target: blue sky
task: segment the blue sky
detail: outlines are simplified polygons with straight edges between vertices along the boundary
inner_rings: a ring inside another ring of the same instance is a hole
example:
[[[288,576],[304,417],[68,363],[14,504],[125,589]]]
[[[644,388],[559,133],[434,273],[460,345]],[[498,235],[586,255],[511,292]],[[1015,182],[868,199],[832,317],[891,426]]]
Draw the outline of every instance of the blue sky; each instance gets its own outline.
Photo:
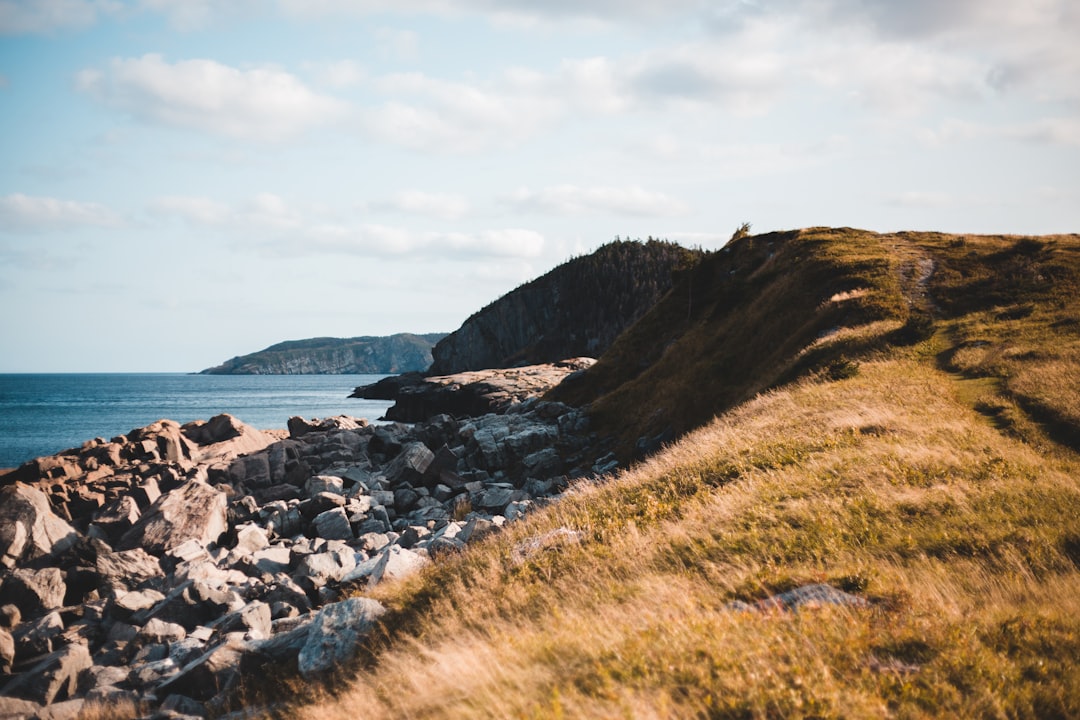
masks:
[[[193,371],[286,339],[454,330],[471,313],[528,279],[616,237],[658,237],[713,249],[745,221],[757,232],[828,224],[891,230],[1037,234],[1080,230],[1080,5],[1071,0],[814,0],[806,1],[496,0],[0,0],[0,304],[0,372]]]

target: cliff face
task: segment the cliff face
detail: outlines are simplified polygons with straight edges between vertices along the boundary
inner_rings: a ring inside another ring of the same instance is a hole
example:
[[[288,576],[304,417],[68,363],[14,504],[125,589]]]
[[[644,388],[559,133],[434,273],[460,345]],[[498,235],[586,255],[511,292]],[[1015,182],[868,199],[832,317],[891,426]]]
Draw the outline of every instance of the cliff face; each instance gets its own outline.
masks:
[[[430,376],[491,368],[500,368],[556,362],[570,357],[602,355],[620,333],[636,321],[671,288],[673,271],[694,265],[701,254],[672,243],[651,240],[647,241],[616,241],[603,246],[590,255],[572,259],[539,278],[514,290],[472,316],[456,331],[439,342],[432,351],[434,361],[429,371]]]
[[[425,370],[431,363],[431,348],[444,334],[398,334],[385,337],[323,338],[283,342],[251,354],[233,358],[218,366],[204,370],[200,374],[373,374],[396,373]]]

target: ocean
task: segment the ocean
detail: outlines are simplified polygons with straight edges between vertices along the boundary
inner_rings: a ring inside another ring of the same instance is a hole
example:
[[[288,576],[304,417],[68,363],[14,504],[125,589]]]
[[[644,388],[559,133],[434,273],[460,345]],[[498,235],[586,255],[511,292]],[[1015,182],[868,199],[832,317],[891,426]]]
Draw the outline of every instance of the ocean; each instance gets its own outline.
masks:
[[[392,403],[348,398],[354,387],[373,383],[386,375],[200,375],[178,374],[0,374],[0,468],[13,468],[30,459],[81,445],[84,441],[97,437],[112,438],[166,417],[182,424],[226,412],[259,429],[285,428],[289,417],[299,415],[307,418],[343,415],[377,420]]]

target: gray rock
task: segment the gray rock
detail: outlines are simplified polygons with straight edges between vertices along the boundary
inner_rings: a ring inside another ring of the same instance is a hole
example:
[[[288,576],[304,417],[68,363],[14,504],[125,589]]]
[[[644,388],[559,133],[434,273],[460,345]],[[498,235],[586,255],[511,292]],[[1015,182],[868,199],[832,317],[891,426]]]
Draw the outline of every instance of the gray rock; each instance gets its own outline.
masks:
[[[270,461],[267,453],[261,452],[235,459],[229,466],[228,473],[234,484],[243,484],[249,488],[259,488],[268,487],[273,484]]]
[[[187,631],[179,624],[167,622],[158,618],[153,618],[146,623],[138,632],[138,638],[144,642],[157,643],[163,643],[165,644],[182,640],[187,636]]]
[[[33,619],[41,616],[52,610],[62,607],[66,588],[61,571],[53,566],[37,570],[21,568],[15,570],[6,577],[0,590],[0,602],[15,604],[19,609],[23,617]]]
[[[47,707],[43,708],[34,716],[34,720],[77,720],[81,717],[86,702],[82,697],[73,699],[53,704]]]
[[[12,604],[6,604],[0,607],[0,627],[11,629],[18,625],[21,621],[21,612],[18,607]]]
[[[290,552],[288,548],[283,546],[273,546],[253,553],[252,557],[255,567],[261,572],[273,575],[278,573],[287,571],[290,564]]]
[[[128,620],[136,613],[149,610],[166,598],[164,594],[152,589],[124,593],[115,598],[111,608],[112,615],[118,619],[124,621]]]
[[[377,601],[367,598],[351,598],[328,606],[318,612],[310,626],[305,643],[298,655],[298,668],[302,676],[307,678],[330,669],[352,658],[358,646],[370,631],[379,617],[385,613],[385,608]]]
[[[71,526],[52,512],[47,496],[38,489],[19,484],[0,489],[0,564],[10,568],[21,562],[62,553],[74,545],[78,536]]]
[[[249,639],[260,639],[268,637],[271,631],[271,608],[266,602],[255,601],[238,610],[224,616],[214,623],[214,627],[220,635],[224,635],[235,632],[243,633]]]
[[[266,530],[253,523],[237,526],[236,531],[237,543],[230,556],[235,558],[252,555],[269,547],[270,543],[269,536]]]
[[[141,511],[136,498],[131,495],[124,495],[107,505],[93,515],[93,526],[99,529],[107,538],[117,538],[129,530],[139,519]]]
[[[339,581],[355,568],[357,563],[355,552],[351,550],[341,550],[307,555],[299,561],[294,577],[305,577],[315,581],[315,585],[323,585],[330,581]]]
[[[16,653],[16,648],[14,639],[10,631],[6,629],[0,628],[0,675],[9,675],[15,661]]]
[[[64,626],[59,612],[53,612],[35,620],[23,623],[16,627],[12,634],[15,643],[16,657],[21,660],[47,654],[53,652],[59,644],[59,639],[64,631]]]
[[[128,683],[137,688],[146,688],[155,686],[163,680],[176,674],[179,668],[172,658],[166,657],[159,660],[141,663],[133,663],[127,679]]]
[[[330,493],[336,495],[344,495],[344,484],[342,478],[333,476],[323,475],[315,475],[308,479],[305,485],[305,493],[308,498],[312,498],[321,493]]]
[[[79,674],[93,665],[88,648],[80,644],[71,644],[48,655],[27,672],[13,679],[4,689],[5,694],[33,701],[43,705],[47,705],[70,698],[77,692]]]
[[[513,487],[507,487],[489,486],[484,492],[477,497],[474,503],[477,507],[494,511],[501,511],[510,502],[514,492]]]
[[[224,691],[231,689],[240,680],[240,664],[244,648],[244,642],[231,639],[214,648],[187,664],[176,674],[161,684],[156,693],[160,698],[176,693],[204,702]]]
[[[164,577],[164,573],[157,558],[151,555],[141,548],[109,553],[99,553],[96,560],[95,568],[101,580],[100,587],[133,589],[151,579]]]
[[[351,541],[355,539],[352,530],[346,511],[339,507],[319,514],[315,517],[313,524],[317,535],[322,538]]]
[[[296,618],[293,628],[282,628],[267,639],[254,641],[249,644],[242,660],[242,667],[245,673],[257,672],[268,663],[283,664],[295,662],[300,652],[306,645],[312,621],[312,617]]]
[[[79,689],[84,695],[97,687],[116,686],[126,681],[129,671],[126,667],[95,665],[86,670],[80,677]]]
[[[342,583],[356,583],[365,584],[369,587],[385,579],[400,579],[418,572],[431,562],[427,555],[396,546],[388,546],[378,555],[364,562],[359,564],[342,578]]]
[[[421,442],[411,442],[403,445],[401,452],[397,456],[385,469],[385,474],[391,486],[404,485],[418,485],[434,459],[434,454]]]
[[[0,720],[25,720],[33,717],[39,712],[43,710],[41,705],[34,702],[13,697],[6,697],[0,696]]]
[[[163,496],[148,509],[132,529],[124,534],[120,544],[121,548],[141,547],[153,554],[161,554],[192,539],[206,546],[216,541],[227,528],[227,498],[224,493],[202,482],[190,481]]]

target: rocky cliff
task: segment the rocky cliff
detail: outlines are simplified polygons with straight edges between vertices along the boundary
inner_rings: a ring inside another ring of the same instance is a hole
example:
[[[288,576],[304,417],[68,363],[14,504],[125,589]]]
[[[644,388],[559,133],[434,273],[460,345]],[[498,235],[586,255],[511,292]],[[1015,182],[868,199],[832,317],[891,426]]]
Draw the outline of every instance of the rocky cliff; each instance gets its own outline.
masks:
[[[432,352],[434,360],[429,375],[446,375],[473,370],[551,363],[570,357],[601,355],[620,333],[636,321],[670,289],[674,271],[694,265],[702,254],[671,243],[651,239],[647,241],[617,241],[604,245],[592,254],[572,259],[539,278],[512,291],[473,315],[457,330],[437,343]]]
[[[442,333],[418,335],[404,333],[383,337],[321,338],[282,342],[255,353],[233,358],[218,366],[203,370],[200,374],[385,374],[425,370],[432,362],[431,349],[434,344],[446,335]]]

